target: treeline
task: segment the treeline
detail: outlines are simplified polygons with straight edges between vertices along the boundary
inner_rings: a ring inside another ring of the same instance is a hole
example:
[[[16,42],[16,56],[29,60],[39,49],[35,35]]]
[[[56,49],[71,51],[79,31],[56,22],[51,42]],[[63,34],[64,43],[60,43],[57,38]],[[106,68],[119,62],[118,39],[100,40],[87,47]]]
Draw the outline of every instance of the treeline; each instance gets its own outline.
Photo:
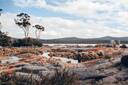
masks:
[[[8,34],[5,33],[0,31],[0,46],[5,47],[15,47],[28,46],[36,46],[41,47],[42,46],[42,42],[39,40],[31,38],[15,39],[14,39],[6,35]]]
[[[12,45],[12,41],[11,37],[7,36],[6,33],[0,31],[0,46],[4,46],[3,47],[7,46],[11,46]]]
[[[84,40],[86,39],[82,40],[61,40],[57,39],[54,39],[50,40],[42,40],[43,43],[52,43],[50,44],[54,43],[58,43],[71,44],[69,43],[74,44],[74,43],[77,44],[75,43],[80,44],[92,44],[105,43],[110,43],[110,41],[108,40]]]
[[[106,44],[110,44],[111,42],[111,40],[100,40],[96,39],[98,40],[94,39],[78,39],[74,40],[70,39],[71,40],[67,40],[63,39],[65,40],[59,39],[52,39],[50,40],[42,40],[42,43],[46,43],[51,44],[55,43],[68,44],[99,44],[103,43]],[[128,44],[128,40],[124,41],[120,41],[122,45],[123,44]]]
[[[19,28],[23,30],[24,34],[24,38],[22,39],[12,39],[12,38],[8,36],[6,32],[2,32],[1,30],[2,28],[2,24],[0,21],[0,46],[4,46],[2,47],[9,46],[17,46],[15,47],[24,46],[42,46],[42,42],[40,40],[40,36],[42,31],[44,31],[44,27],[43,26],[38,24],[32,25],[30,21],[31,18],[30,15],[29,15],[25,13],[21,13],[16,15],[17,18],[14,19],[15,24],[18,26],[19,26]],[[31,38],[32,37],[28,34],[30,34],[30,30],[33,30],[31,29],[35,30],[35,37],[36,37],[35,39]],[[0,17],[1,15],[3,10],[1,8],[0,11]]]

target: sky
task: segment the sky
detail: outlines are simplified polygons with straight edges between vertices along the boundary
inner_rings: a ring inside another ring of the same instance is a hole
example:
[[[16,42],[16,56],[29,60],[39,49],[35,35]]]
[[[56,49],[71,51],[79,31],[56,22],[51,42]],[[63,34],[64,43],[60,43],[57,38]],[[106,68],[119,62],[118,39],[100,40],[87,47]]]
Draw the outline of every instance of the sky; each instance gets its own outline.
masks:
[[[90,38],[109,36],[118,37],[121,37],[128,36],[128,0],[0,0],[0,6],[3,10],[2,14],[0,17],[0,21],[2,24],[2,31],[7,32],[8,32],[8,35],[14,37],[19,38],[23,38],[24,36],[23,30],[16,25],[14,21],[14,18],[15,20],[17,14],[21,13],[21,12],[29,14],[31,16],[31,20],[30,21],[32,25],[39,24],[44,26],[45,27],[45,31],[41,33],[41,38],[44,39],[50,39],[68,37]],[[35,31],[31,26],[30,29],[30,35],[31,37],[35,37],[34,31]]]

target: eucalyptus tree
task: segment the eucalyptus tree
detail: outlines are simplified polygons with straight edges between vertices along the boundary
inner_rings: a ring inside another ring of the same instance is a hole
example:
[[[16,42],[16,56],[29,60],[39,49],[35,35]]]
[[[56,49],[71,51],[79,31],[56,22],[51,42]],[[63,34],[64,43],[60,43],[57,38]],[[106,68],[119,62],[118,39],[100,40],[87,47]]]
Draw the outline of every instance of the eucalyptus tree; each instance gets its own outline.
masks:
[[[0,14],[1,16],[2,9],[0,9]]]
[[[41,25],[35,25],[33,26],[35,29],[35,35],[37,39],[39,39],[42,31],[44,31],[45,28]]]
[[[30,16],[28,14],[24,13],[19,13],[21,14],[17,14],[17,18],[15,19],[14,20],[16,25],[17,25],[23,30],[25,38],[28,38],[29,36],[30,27],[31,25],[30,20]]]
[[[0,21],[0,30],[1,32],[2,25]],[[1,8],[0,11],[0,15],[1,17],[2,10]]]

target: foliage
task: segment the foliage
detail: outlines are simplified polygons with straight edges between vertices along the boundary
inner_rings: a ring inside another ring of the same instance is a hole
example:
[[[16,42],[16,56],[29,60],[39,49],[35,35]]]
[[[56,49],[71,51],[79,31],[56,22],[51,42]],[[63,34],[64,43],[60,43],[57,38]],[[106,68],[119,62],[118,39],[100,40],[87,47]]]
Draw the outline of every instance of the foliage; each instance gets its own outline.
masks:
[[[0,46],[6,47],[7,46],[11,46],[12,43],[11,38],[6,35],[7,34],[1,31],[2,25],[0,21]],[[2,9],[0,9],[0,14],[1,16]]]
[[[9,37],[4,33],[0,31],[0,46],[6,47],[7,46],[11,46],[12,45],[12,41],[10,37]]]
[[[13,81],[13,80],[12,76],[6,73],[1,73],[0,76],[0,85],[15,85]]]
[[[0,9],[0,17],[1,15],[1,11],[2,13],[3,9]]]
[[[41,32],[44,31],[44,27],[41,25],[36,25],[32,26],[37,30],[35,30],[35,34],[37,39],[40,38]]]
[[[0,30],[2,28],[1,21],[0,23]],[[1,15],[2,9],[0,9],[0,17]]]
[[[103,52],[97,52],[97,55],[100,56],[104,56]]]
[[[41,47],[42,46],[42,42],[39,40],[34,39],[30,38],[25,38],[23,39],[18,39],[14,41],[13,46],[15,47],[28,46],[36,46]]]
[[[29,26],[31,25],[30,20],[30,16],[28,14],[24,13],[21,13],[17,15],[17,19],[14,19],[16,25],[17,25],[21,28],[23,29],[25,37],[26,39],[29,35],[30,27]]]

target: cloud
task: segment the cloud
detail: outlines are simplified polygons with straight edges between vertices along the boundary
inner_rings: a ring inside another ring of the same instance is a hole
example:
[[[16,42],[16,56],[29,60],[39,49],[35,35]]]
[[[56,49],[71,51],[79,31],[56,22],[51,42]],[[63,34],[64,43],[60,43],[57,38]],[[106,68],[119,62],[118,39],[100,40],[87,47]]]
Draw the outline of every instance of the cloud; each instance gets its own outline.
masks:
[[[112,36],[128,36],[127,32],[121,29],[113,28],[100,23],[101,24],[90,21],[86,22],[87,21],[75,20],[71,20],[60,17],[39,17],[31,15],[31,21],[32,25],[39,24],[43,25],[45,27],[45,31],[42,33],[41,38],[57,38],[68,37],[72,37],[76,36],[74,37],[89,38],[96,37],[109,36],[107,35]],[[1,21],[3,26],[3,31],[5,31],[9,32],[9,35],[13,37],[20,37],[20,38],[24,36],[22,29],[20,29],[16,24],[15,26],[14,19],[16,15],[17,14],[11,13],[4,13],[0,18]],[[31,32],[31,36],[34,37],[34,31],[32,28]]]
[[[128,0],[119,0],[120,2],[124,4],[128,4]]]
[[[118,13],[118,20],[123,24],[127,25],[128,27],[128,21],[127,23],[128,19],[128,11],[122,11]]]
[[[46,6],[46,4],[45,0],[12,0],[14,1],[14,5],[21,7],[35,7],[42,8]]]
[[[61,17],[53,17],[52,14],[48,17],[39,17],[31,15],[31,23],[34,24],[41,24],[47,29],[42,33],[42,37],[40,38],[54,38],[65,37],[69,37],[73,36],[86,38],[91,37],[113,36],[128,36],[127,31],[128,31],[127,27],[128,27],[127,19],[128,21],[128,11],[127,13],[128,5],[128,0],[84,0],[67,0],[62,3],[61,2],[57,2],[57,0],[53,1],[51,1],[55,4],[51,4],[46,1],[48,0],[13,0],[15,5],[19,7],[27,7],[25,8],[34,7],[41,9],[44,8],[50,10],[48,11],[61,12],[68,14],[69,14],[72,16],[76,16],[80,19],[74,19],[72,20],[63,18],[63,16]],[[9,34],[12,36],[23,37],[23,33],[21,29],[18,28],[18,26],[16,26],[13,20],[16,14],[8,13],[6,13],[1,16],[2,23],[4,27],[3,28],[4,31],[9,31]],[[34,31],[32,30],[31,36],[35,37],[34,36]]]
[[[102,4],[97,2],[93,2],[89,0],[71,0],[73,1],[69,1],[63,4],[61,4],[57,6],[52,6],[50,5],[46,7],[54,11],[62,11],[62,12],[76,15],[81,16],[83,17],[87,15],[94,14],[97,12],[111,12],[114,8],[113,4],[109,3]]]
[[[73,14],[75,15],[84,16],[96,13],[98,11],[105,12],[109,12],[113,10],[114,8],[113,4],[109,3],[102,4],[102,3],[97,2],[93,2],[90,0],[68,0],[64,3],[62,3],[55,1],[54,2],[58,4],[56,5],[52,5],[46,2],[46,0],[13,0],[15,5],[21,7],[31,7],[44,8],[54,11],[60,11],[66,13]]]

